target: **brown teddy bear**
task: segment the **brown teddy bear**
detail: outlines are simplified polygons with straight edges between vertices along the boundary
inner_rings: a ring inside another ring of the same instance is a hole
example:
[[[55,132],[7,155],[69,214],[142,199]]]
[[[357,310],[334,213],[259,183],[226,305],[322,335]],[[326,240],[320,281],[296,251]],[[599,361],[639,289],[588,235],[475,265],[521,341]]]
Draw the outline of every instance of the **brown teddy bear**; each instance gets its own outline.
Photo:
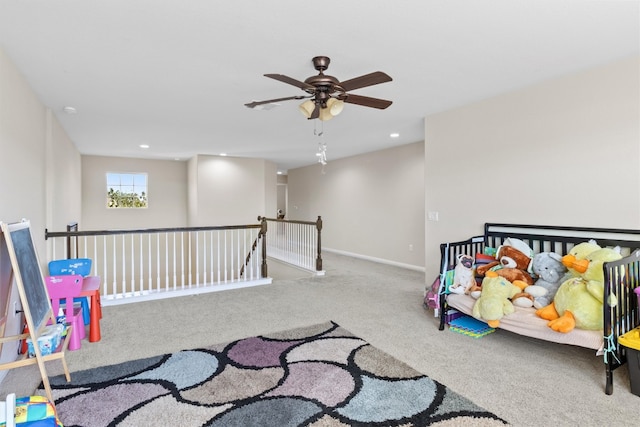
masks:
[[[496,258],[499,260],[501,265],[506,268],[516,268],[524,271],[528,271],[532,260],[532,258],[518,249],[513,246],[502,245],[498,250]]]
[[[496,255],[496,261],[483,265],[477,267],[476,274],[481,277],[485,275],[489,271],[493,271],[499,276],[504,278],[510,282],[524,283],[528,286],[533,285],[534,281],[531,275],[528,271],[532,260],[530,256],[514,246],[516,245],[530,253],[532,252],[525,243],[515,239],[506,239],[503,245],[498,248]],[[533,296],[523,292],[512,296],[513,305],[521,307],[531,307],[533,304]]]
[[[519,250],[512,246],[503,245],[498,250],[496,256],[497,260],[493,262],[477,267],[476,273],[480,276],[484,276],[488,270],[495,271],[498,275],[505,278],[511,282],[518,280],[523,281],[529,285],[534,283],[533,279],[527,270],[531,262],[531,258]]]

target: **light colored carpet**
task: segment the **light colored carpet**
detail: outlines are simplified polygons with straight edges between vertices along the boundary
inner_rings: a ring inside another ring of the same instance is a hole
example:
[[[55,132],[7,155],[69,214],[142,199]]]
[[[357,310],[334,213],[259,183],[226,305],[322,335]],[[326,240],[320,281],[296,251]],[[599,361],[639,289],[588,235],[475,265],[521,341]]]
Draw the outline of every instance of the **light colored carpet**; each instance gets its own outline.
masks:
[[[69,384],[64,375],[51,378],[58,416],[66,425],[90,427],[137,426],[284,427],[334,427],[350,425],[377,425],[411,427],[464,425],[468,427],[498,427],[506,425],[503,421],[472,402],[367,343],[333,322],[254,337],[249,337],[226,343],[76,372]]]
[[[172,299],[105,307],[102,323],[102,340],[96,344],[84,341],[81,351],[69,352],[67,358],[71,371],[80,370],[229,341],[236,339],[316,324],[332,320],[377,347],[464,396],[516,426],[613,426],[638,425],[640,398],[630,392],[627,367],[619,368],[614,375],[614,394],[608,397],[604,392],[605,377],[603,360],[588,349],[543,342],[499,330],[482,338],[476,339],[449,331],[438,331],[438,321],[421,306],[425,283],[424,273],[334,254],[327,253],[323,256],[326,275],[319,277],[269,261],[269,266],[274,282],[270,285]],[[40,381],[37,366],[11,370],[0,386],[0,396],[13,391],[19,395],[32,394]],[[58,362],[51,362],[46,365],[50,376],[62,373]]]

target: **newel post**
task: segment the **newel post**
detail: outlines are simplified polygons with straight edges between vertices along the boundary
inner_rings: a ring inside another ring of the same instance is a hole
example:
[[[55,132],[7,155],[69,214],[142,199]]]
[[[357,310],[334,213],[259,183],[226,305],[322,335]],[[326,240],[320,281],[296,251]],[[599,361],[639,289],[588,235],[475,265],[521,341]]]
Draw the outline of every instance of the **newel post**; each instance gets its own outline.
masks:
[[[267,235],[267,221],[265,217],[259,217],[261,224],[260,234],[262,235],[262,255],[261,272],[262,278],[268,277],[267,258],[267,247],[266,243]]]
[[[75,238],[74,236],[75,248],[75,254],[76,255],[72,256],[72,251],[71,236],[67,236],[66,238],[67,242],[67,259],[71,259],[73,256],[77,257],[78,251],[78,240],[77,235]],[[74,232],[78,231],[78,223],[76,222],[72,222],[67,225],[67,232]]]
[[[318,216],[316,223],[317,233],[317,252],[316,267],[316,271],[321,271],[322,269],[321,245],[321,239],[322,221],[321,216]]]

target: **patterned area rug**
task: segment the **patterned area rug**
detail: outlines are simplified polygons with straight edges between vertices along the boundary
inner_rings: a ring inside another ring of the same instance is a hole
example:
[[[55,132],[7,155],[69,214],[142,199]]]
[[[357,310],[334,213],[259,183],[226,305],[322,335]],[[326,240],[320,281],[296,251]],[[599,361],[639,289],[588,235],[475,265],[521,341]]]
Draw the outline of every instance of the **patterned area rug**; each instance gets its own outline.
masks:
[[[505,425],[503,420],[369,344],[333,322],[186,351],[73,373],[71,383],[66,383],[63,375],[50,378],[59,417],[66,427],[79,426],[93,427],[112,426],[264,426],[275,427],[298,426],[402,426],[447,425],[484,426]]]

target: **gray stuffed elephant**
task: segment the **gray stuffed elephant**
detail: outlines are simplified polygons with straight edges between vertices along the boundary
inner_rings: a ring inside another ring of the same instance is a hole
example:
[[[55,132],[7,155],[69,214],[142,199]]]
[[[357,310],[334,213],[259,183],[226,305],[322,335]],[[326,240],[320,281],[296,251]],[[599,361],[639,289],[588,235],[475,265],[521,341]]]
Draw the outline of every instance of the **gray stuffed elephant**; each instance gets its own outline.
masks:
[[[534,297],[533,305],[537,310],[552,303],[554,297],[558,289],[563,282],[568,269],[562,263],[562,256],[553,252],[543,252],[534,255],[532,262],[532,269],[537,278],[534,285],[526,287],[524,291]]]

